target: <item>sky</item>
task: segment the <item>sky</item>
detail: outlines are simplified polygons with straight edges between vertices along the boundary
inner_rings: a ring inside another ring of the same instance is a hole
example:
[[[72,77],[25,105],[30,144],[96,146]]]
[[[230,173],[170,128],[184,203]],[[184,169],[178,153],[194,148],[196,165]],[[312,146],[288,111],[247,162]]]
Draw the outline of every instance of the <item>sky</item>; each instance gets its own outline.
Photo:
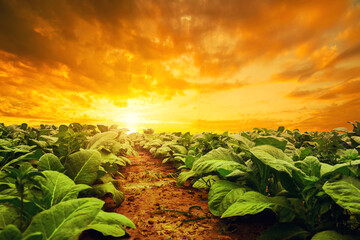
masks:
[[[289,129],[297,128],[303,131],[325,131],[342,126],[351,128],[347,121],[360,120],[360,1],[348,0],[179,0],[75,0],[30,0],[0,0],[0,122],[7,124],[26,122],[33,125],[44,123],[56,124],[77,122],[91,124],[113,124],[134,129],[151,127],[158,131],[212,131],[216,132],[250,130],[256,127],[273,128],[284,126]]]

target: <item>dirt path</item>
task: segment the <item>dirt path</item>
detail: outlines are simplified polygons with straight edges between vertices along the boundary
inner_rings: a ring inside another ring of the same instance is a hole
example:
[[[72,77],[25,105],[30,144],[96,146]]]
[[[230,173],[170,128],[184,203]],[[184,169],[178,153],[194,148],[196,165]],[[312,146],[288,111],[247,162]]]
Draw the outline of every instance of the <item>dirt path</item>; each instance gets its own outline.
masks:
[[[122,190],[125,195],[125,201],[115,211],[128,217],[136,224],[137,230],[129,229],[130,239],[136,240],[141,239],[194,239],[198,240],[223,239],[255,239],[264,228],[263,224],[259,224],[248,222],[240,222],[236,223],[236,231],[231,233],[234,224],[229,224],[219,219],[212,216],[208,209],[207,192],[194,189],[190,187],[180,187],[176,186],[176,171],[170,164],[162,164],[161,160],[153,159],[148,153],[140,152],[138,157],[131,158],[132,165],[122,169],[122,173],[125,177],[121,182]],[[170,210],[184,212],[188,212],[191,206],[198,206],[202,209],[193,208],[191,213],[198,216],[188,216],[175,212],[166,212],[162,210]],[[198,221],[182,222],[188,220],[207,217],[212,217]],[[241,225],[241,232],[238,231],[238,225]]]
[[[130,157],[132,165],[124,167],[121,172],[125,178],[119,179],[121,188],[125,195],[125,201],[114,211],[124,215],[131,219],[136,226],[136,229],[126,229],[130,235],[129,240],[165,240],[169,239],[184,240],[219,240],[240,239],[249,240],[256,239],[264,229],[272,223],[267,220],[260,222],[256,219],[250,218],[246,220],[242,219],[222,219],[212,216],[208,208],[207,191],[198,190],[188,186],[182,187],[176,186],[176,170],[169,164],[162,164],[161,160],[155,159],[145,152],[139,152],[139,157]],[[91,240],[110,239],[125,239],[123,238],[106,238],[99,236],[94,232],[85,234],[91,236]],[[197,216],[187,216],[178,212],[188,212],[191,206],[200,206],[192,209],[190,213]],[[185,222],[197,218],[206,218],[201,220]]]

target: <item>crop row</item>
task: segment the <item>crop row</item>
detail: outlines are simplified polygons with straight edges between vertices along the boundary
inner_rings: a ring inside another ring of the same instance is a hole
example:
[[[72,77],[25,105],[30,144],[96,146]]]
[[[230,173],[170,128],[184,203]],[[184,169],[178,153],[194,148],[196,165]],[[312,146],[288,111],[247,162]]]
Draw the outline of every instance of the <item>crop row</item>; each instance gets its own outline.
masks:
[[[345,128],[338,128],[328,132],[301,132],[297,130],[285,130],[284,126],[275,130],[258,128],[253,130],[232,134],[226,132],[222,134],[206,133],[191,135],[187,133],[154,133],[149,129],[143,134],[131,134],[130,139],[136,147],[149,151],[154,157],[162,159],[164,163],[171,162],[180,172],[176,183],[181,186],[190,179],[193,187],[209,189],[209,209],[214,215],[223,218],[258,214],[267,211],[272,211],[276,216],[278,222],[264,232],[259,239],[310,239],[314,240],[329,239],[358,239],[360,219],[360,122],[351,123],[354,130],[349,131]]]
[[[126,156],[138,154],[133,149],[127,136],[123,130],[116,127],[108,128],[101,125],[97,126],[73,124],[56,127],[52,125],[43,125],[39,128],[30,128],[27,124],[6,126],[0,123],[0,240],[16,240],[27,239],[32,240],[61,239],[66,240],[75,239],[85,230],[92,229],[100,232],[104,235],[119,237],[127,234],[124,226],[135,228],[133,222],[123,215],[105,211],[111,206],[104,206],[104,201],[97,199],[110,195],[114,203],[112,207],[118,207],[124,200],[124,195],[119,189],[118,182],[114,179],[119,174],[119,168],[131,163]]]

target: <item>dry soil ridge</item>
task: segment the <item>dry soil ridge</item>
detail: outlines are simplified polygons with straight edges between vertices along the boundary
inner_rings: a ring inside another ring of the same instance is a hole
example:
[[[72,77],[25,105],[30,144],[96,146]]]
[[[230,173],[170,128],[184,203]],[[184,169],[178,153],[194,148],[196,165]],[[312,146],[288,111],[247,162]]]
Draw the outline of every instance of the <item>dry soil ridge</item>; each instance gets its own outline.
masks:
[[[169,164],[162,164],[161,160],[152,158],[150,154],[139,151],[139,157],[130,157],[132,164],[121,169],[124,178],[118,178],[121,189],[125,195],[125,200],[120,207],[113,210],[116,212],[125,215],[133,221],[137,229],[126,229],[131,236],[127,238],[105,238],[94,233],[90,233],[86,234],[89,239],[119,239],[140,240],[144,239],[151,240],[161,240],[165,239],[188,240],[194,239],[199,240],[256,239],[268,224],[253,222],[239,221],[239,219],[232,219],[222,220],[212,216],[208,208],[207,191],[203,191],[186,186],[182,187],[176,186],[176,170]],[[186,212],[193,206],[198,206],[202,209],[192,209],[191,213],[198,216],[188,216],[175,212],[167,212],[163,210]],[[184,221],[207,216],[213,217],[197,221],[182,223]]]

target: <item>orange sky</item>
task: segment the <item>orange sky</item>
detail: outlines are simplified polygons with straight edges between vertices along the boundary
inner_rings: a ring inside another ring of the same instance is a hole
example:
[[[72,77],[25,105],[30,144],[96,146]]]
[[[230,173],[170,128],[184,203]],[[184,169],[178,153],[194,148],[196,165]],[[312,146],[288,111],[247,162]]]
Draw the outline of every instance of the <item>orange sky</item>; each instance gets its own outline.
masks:
[[[71,0],[53,1],[5,1],[0,1],[0,121],[8,124],[26,122],[31,124],[48,123],[69,123],[73,122],[116,124],[133,128],[152,127],[159,131],[229,131],[247,130],[256,127],[276,128],[281,125],[302,130],[329,130],[341,126],[351,127],[346,121],[360,120],[360,2],[343,0],[282,1],[278,0],[180,0],[169,1],[163,0],[75,1]]]

